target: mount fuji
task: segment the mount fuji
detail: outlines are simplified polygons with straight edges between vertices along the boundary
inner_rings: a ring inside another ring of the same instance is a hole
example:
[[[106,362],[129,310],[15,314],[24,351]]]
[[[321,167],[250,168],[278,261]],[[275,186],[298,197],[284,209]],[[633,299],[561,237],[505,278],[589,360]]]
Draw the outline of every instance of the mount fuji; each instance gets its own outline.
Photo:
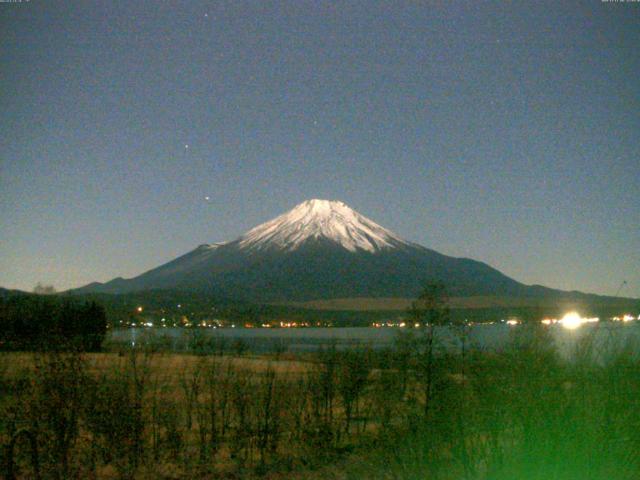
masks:
[[[156,289],[175,289],[196,291],[255,302],[298,302],[358,297],[377,298],[414,298],[428,281],[441,281],[446,284],[451,295],[460,297],[497,295],[536,297],[567,293],[538,286],[527,286],[512,279],[484,263],[466,258],[453,258],[405,240],[350,208],[342,202],[314,199],[303,202],[287,212],[250,230],[235,240],[226,243],[204,244],[180,257],[131,279],[117,278],[103,284],[95,282],[77,290],[73,293],[125,293]]]

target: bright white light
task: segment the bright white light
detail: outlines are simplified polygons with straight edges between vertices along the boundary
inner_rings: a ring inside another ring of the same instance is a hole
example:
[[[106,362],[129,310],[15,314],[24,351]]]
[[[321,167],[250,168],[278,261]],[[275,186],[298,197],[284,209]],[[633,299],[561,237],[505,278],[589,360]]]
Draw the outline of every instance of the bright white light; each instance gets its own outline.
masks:
[[[624,322],[628,322],[634,320],[634,317],[630,315],[626,314],[622,317],[622,321]]]
[[[582,322],[582,319],[578,313],[575,312],[571,312],[566,314],[560,321],[563,327],[569,329],[575,329],[581,326]]]
[[[518,325],[520,322],[516,319],[508,319],[506,323],[511,326]]]
[[[591,323],[598,322],[599,318],[595,317],[591,318],[584,318],[580,316],[577,312],[569,312],[561,319],[560,319],[558,323],[562,324],[563,327],[569,329],[575,329],[579,327],[585,323]]]

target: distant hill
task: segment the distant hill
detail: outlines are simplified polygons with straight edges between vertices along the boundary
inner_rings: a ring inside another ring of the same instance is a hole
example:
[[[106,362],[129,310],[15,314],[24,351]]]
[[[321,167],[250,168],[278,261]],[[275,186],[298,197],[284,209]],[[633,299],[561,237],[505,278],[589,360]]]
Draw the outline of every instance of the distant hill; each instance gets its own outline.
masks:
[[[10,296],[27,295],[33,295],[32,293],[14,289],[8,289],[0,287],[0,298],[5,298]]]
[[[498,309],[521,308],[553,310],[596,308],[618,309],[618,314],[622,310],[627,309],[632,312],[640,308],[640,300],[616,297],[605,297],[593,295],[574,295],[568,293],[563,296],[515,297],[485,296],[449,297],[449,306],[453,309]],[[356,298],[342,298],[326,300],[318,300],[302,302],[289,302],[277,303],[278,305],[315,310],[386,311],[402,311],[409,308],[414,299],[410,298],[370,298],[358,297]]]
[[[173,290],[145,290],[136,292],[118,294],[88,293],[74,296],[86,301],[95,301],[103,305],[113,326],[130,323],[151,322],[156,325],[164,317],[171,326],[186,316],[195,326],[202,320],[220,320],[241,325],[248,323],[259,325],[265,322],[293,321],[306,322],[312,325],[355,326],[365,326],[375,322],[398,321],[406,317],[411,299],[393,298],[355,298],[262,304],[245,302],[217,297],[205,292]],[[450,297],[452,320],[466,320],[474,322],[497,321],[501,319],[517,318],[523,321],[538,321],[545,317],[560,318],[569,311],[576,310],[582,315],[604,319],[625,314],[639,315],[640,311],[640,302],[631,299],[614,299],[610,301],[605,297],[586,296],[578,298],[567,297],[563,299],[500,297]],[[144,307],[140,313],[138,307]]]

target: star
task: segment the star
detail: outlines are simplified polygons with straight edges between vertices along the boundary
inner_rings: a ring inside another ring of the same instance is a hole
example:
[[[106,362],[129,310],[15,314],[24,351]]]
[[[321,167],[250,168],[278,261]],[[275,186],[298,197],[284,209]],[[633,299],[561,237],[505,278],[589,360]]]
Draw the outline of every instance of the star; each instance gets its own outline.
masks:
[[[206,201],[209,201],[210,199],[210,197],[208,196],[206,196],[204,197]]]
[[[189,145],[187,144],[186,143],[184,147],[186,151],[187,150],[189,149]]]

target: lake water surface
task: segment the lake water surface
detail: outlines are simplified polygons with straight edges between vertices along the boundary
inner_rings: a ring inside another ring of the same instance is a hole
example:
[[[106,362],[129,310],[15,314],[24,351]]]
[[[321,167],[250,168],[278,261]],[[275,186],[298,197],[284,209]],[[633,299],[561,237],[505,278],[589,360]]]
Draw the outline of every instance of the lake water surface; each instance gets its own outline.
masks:
[[[238,344],[255,352],[278,351],[303,352],[334,346],[339,349],[357,346],[376,348],[390,347],[406,329],[396,328],[349,327],[341,328],[152,328],[113,329],[108,333],[107,342],[111,347],[155,347],[185,352],[240,348]],[[563,355],[571,355],[580,339],[592,339],[598,350],[627,347],[632,351],[640,351],[640,320],[628,323],[614,322],[603,322],[595,324],[586,324],[574,330],[565,329],[560,325],[547,326],[552,340]],[[529,334],[530,328],[523,325],[507,325],[503,323],[473,325],[465,329],[466,345],[472,348],[488,350],[501,349],[516,337]],[[435,334],[438,344],[449,350],[459,348],[461,344],[461,330],[450,327],[436,327]],[[422,329],[412,329],[415,335],[422,335]]]

